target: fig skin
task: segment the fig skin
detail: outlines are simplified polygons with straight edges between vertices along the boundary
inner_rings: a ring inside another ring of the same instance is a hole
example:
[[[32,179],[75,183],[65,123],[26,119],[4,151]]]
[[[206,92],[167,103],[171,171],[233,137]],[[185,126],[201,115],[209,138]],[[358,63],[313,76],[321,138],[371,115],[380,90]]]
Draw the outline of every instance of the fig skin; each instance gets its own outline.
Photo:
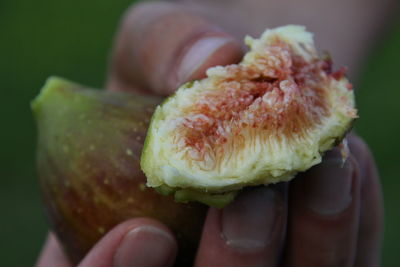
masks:
[[[103,91],[85,88],[81,86],[59,78],[49,78],[40,95],[32,103],[38,129],[37,162],[41,189],[45,206],[45,213],[52,230],[55,232],[71,262],[77,264],[98,240],[108,231],[118,224],[128,219],[138,217],[149,217],[160,221],[166,225],[175,233],[179,247],[176,266],[188,266],[192,264],[199,240],[207,206],[197,203],[183,204],[175,202],[172,196],[164,196],[145,186],[146,178],[140,168],[139,161],[148,125],[155,108],[162,99],[128,93]]]

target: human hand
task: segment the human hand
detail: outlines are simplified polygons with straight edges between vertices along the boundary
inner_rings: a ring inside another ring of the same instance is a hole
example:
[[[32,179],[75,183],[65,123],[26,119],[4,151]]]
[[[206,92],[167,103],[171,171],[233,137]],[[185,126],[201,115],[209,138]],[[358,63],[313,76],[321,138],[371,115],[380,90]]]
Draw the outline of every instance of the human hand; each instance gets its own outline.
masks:
[[[205,224],[195,266],[379,266],[380,244],[382,233],[382,202],[378,177],[372,157],[366,145],[358,137],[350,136],[349,141],[351,156],[342,168],[341,157],[337,151],[328,152],[323,163],[302,174],[290,183],[246,190],[231,204],[222,210],[210,209]],[[114,51],[108,86],[110,90],[131,90],[164,95],[172,93],[179,85],[188,80],[202,78],[207,67],[238,62],[242,54],[241,47],[233,37],[207,21],[179,6],[168,4],[152,3],[139,5],[128,11],[121,26]],[[171,266],[177,250],[176,242],[172,234],[163,224],[150,219],[138,218],[122,223],[105,235],[78,266]],[[54,236],[50,235],[37,265],[41,267],[54,266],[70,266],[63,254]]]

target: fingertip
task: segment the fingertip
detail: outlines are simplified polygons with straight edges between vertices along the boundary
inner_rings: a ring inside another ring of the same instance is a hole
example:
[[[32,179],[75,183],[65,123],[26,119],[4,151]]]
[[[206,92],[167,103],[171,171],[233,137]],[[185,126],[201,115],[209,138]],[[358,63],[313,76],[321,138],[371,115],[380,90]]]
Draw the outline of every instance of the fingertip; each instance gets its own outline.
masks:
[[[239,195],[235,201],[228,206],[221,210],[214,209],[210,209],[206,220],[200,245],[196,260],[196,267],[209,266],[276,266],[279,260],[281,255],[286,226],[286,203],[285,190],[279,190],[276,185],[275,186],[261,187],[247,190]]]
[[[152,2],[133,6],[124,16],[113,53],[108,85],[110,90],[119,90],[140,89],[144,92],[163,95],[167,95],[174,91],[185,82],[195,79],[203,78],[207,69],[213,66],[237,63],[242,56],[242,49],[238,42],[231,36],[202,17],[180,5],[169,3]]]
[[[351,153],[357,161],[359,164],[362,171],[365,168],[367,164],[373,163],[373,157],[371,152],[370,149],[366,143],[361,137],[354,134],[350,134],[347,136],[348,144]]]
[[[80,267],[85,267],[94,266],[99,267],[114,266],[118,267],[131,266],[172,266],[177,250],[177,244],[175,238],[170,230],[166,226],[159,222],[148,218],[136,218],[127,221],[117,226],[104,236],[92,249],[80,264]]]
[[[288,235],[285,262],[286,266],[349,266],[355,262],[359,222],[361,184],[359,167],[357,162],[351,154],[343,165],[341,154],[334,150],[324,158],[323,162],[295,178],[291,184],[290,201],[290,219],[288,227]]]
[[[384,218],[383,211],[383,199],[379,177],[373,156],[367,144],[358,136],[351,134],[348,138],[349,147],[352,154],[357,161],[360,167],[361,179],[361,192],[360,215],[360,220],[358,232],[357,251],[355,266],[370,267],[380,266],[380,259],[383,235],[383,222]]]
[[[220,31],[213,32],[206,32],[195,38],[191,41],[188,41],[175,65],[175,69],[169,74],[171,78],[171,85],[167,87],[168,93],[172,93],[174,91],[181,85],[186,82],[199,79],[206,77],[206,72],[209,68],[220,65],[222,66],[239,62],[243,55],[241,48],[238,42],[229,35]]]

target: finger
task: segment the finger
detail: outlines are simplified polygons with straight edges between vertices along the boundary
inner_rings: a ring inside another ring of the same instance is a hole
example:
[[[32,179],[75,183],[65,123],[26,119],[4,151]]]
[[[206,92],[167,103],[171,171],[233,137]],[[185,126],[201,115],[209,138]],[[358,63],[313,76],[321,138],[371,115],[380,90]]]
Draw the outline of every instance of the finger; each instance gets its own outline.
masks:
[[[53,233],[49,233],[45,244],[42,251],[36,264],[37,267],[50,267],[54,266],[63,267],[70,267],[72,266],[69,262],[67,258],[66,258],[62,249]]]
[[[187,81],[204,77],[206,69],[212,66],[229,64],[238,62],[242,55],[241,47],[231,36],[199,16],[176,4],[152,2],[136,5],[131,8],[124,17],[117,38],[112,57],[111,68],[109,74],[108,89],[113,90],[125,90],[140,89],[163,95],[169,94],[176,90],[178,86]]]
[[[376,267],[380,266],[380,259],[383,234],[383,203],[380,183],[379,178],[372,155],[367,146],[359,137],[353,135],[348,138],[349,147],[352,153],[359,163],[361,176],[361,198],[359,231],[357,244],[356,267]]]
[[[87,255],[79,265],[81,267],[106,267],[113,266],[117,267],[136,266],[147,267],[152,266],[172,266],[177,250],[177,244],[172,234],[165,226],[158,222],[151,219],[141,218],[137,218],[125,222],[119,225],[104,236]]]
[[[222,210],[210,209],[205,224],[200,245],[196,259],[196,267],[229,266],[244,266],[248,267],[255,266],[277,266],[281,254],[286,226],[286,193],[287,189],[286,184],[277,186],[259,187],[254,189],[248,190],[240,194],[234,202],[226,207]]]
[[[296,267],[309,266],[340,267],[353,266],[355,257],[359,217],[360,189],[360,174],[358,164],[351,155],[343,165],[341,155],[338,149],[334,149],[325,156],[323,162],[296,178],[291,185],[289,212],[289,223],[288,227],[287,248],[285,252],[285,266]]]

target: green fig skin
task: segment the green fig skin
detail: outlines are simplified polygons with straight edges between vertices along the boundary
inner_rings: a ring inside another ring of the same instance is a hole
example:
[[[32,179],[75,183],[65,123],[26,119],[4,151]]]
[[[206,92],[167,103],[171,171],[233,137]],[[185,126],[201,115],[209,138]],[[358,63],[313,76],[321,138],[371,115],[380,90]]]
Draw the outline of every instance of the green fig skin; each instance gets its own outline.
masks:
[[[145,186],[146,178],[140,168],[139,161],[147,129],[154,110],[162,99],[128,93],[103,91],[85,88],[80,85],[58,78],[50,78],[37,98],[31,103],[37,124],[38,134],[37,160],[40,184],[46,209],[46,215],[51,227],[62,244],[68,257],[74,264],[78,263],[100,238],[116,225],[128,219],[138,217],[148,217],[161,221],[175,233],[179,247],[176,266],[190,266],[193,261],[200,237],[207,207],[198,203],[181,204],[174,201],[173,196],[164,196]]]

